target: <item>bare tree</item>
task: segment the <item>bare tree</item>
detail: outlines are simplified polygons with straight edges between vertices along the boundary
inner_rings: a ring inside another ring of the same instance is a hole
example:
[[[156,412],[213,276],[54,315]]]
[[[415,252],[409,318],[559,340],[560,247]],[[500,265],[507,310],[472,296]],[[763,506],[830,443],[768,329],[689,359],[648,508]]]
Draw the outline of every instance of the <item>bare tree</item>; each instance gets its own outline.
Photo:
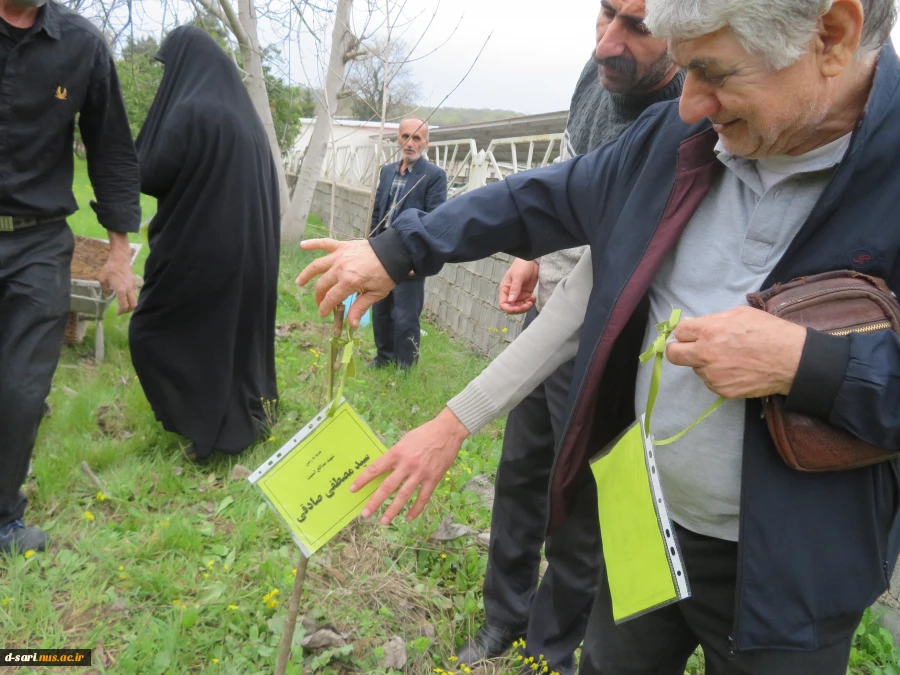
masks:
[[[297,182],[289,207],[282,220],[282,240],[299,243],[303,239],[317,182],[321,174],[331,133],[332,117],[337,108],[339,92],[344,88],[344,76],[347,63],[358,56],[358,41],[350,28],[350,16],[353,0],[338,0],[332,35],[331,49],[325,76],[324,91],[317,104],[316,119],[307,150],[300,168]]]
[[[380,116],[384,113],[387,120],[397,119],[408,109],[418,102],[421,95],[421,87],[413,78],[408,68],[404,68],[410,50],[403,41],[389,42],[387,37],[381,36],[368,46],[366,55],[356,60],[349,69],[346,79],[347,88],[341,92],[341,98],[350,98],[352,113],[356,119],[370,119],[374,115]]]
[[[270,105],[258,36],[256,8],[251,0],[239,0],[239,14],[228,0],[201,0],[197,0],[207,11],[219,18],[235,37],[239,46],[243,70],[244,82],[254,107],[261,119],[269,140],[277,171],[281,201],[282,214],[286,213],[289,203],[289,193],[277,135]]]

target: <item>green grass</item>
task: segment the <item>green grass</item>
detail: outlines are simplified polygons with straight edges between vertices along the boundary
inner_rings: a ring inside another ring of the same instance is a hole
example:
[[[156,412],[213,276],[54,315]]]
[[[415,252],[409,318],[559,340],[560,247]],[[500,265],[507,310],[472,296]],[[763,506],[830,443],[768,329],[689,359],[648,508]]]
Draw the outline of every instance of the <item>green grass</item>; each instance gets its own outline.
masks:
[[[253,448],[237,458],[219,457],[199,468],[182,459],[183,440],[160,429],[131,369],[127,343],[128,318],[109,312],[105,319],[107,361],[99,365],[92,359],[93,326],[82,345],[65,348],[50,398],[53,415],[43,423],[27,488],[30,500],[27,518],[47,531],[53,542],[47,552],[0,563],[0,642],[9,647],[94,647],[98,673],[271,673],[299,551],[249,482],[229,478],[236,463],[256,468],[326,402],[324,358],[331,323],[318,317],[310,290],[298,289],[292,281],[311,255],[291,250],[284,255],[279,286],[278,323],[295,329],[278,341],[277,356],[281,409],[273,440]],[[404,637],[410,650],[410,672],[429,673],[455,650],[455,636],[468,633],[480,621],[484,552],[470,538],[438,546],[427,538],[446,514],[481,531],[488,531],[490,513],[461,488],[473,474],[494,472],[500,447],[500,425],[470,441],[427,512],[412,525],[402,522],[385,529],[374,523],[355,523],[311,561],[302,615],[347,634],[352,648],[304,657],[305,667],[318,664],[315,672],[341,672],[341,662],[374,673],[380,648],[392,634]],[[410,374],[364,371],[363,379],[349,381],[345,395],[389,444],[437,413],[448,399],[482,368],[485,362],[426,323],[420,366]],[[86,186],[77,191],[82,210],[71,222],[77,234],[103,235],[87,206]],[[103,499],[80,467],[85,461],[104,484]],[[262,596],[278,588],[280,605],[267,609]],[[363,352],[372,350],[371,329],[362,330]]]
[[[45,553],[0,562],[0,643],[7,647],[51,648],[93,647],[95,673],[226,673],[239,675],[272,672],[299,551],[249,482],[230,478],[235,464],[255,468],[326,403],[324,358],[331,323],[318,317],[310,290],[296,288],[292,279],[312,256],[298,251],[285,251],[279,285],[278,324],[292,329],[277,344],[281,415],[272,439],[236,458],[219,457],[199,467],[182,458],[183,440],[162,430],[155,421],[130,364],[127,341],[128,318],[106,314],[107,361],[97,365],[91,356],[92,327],[83,345],[65,348],[50,398],[52,415],[42,426],[27,487],[30,498],[28,519],[46,530],[53,541]],[[475,474],[494,476],[503,434],[500,422],[469,441],[422,517],[410,525],[402,520],[385,529],[372,522],[356,522],[312,559],[301,611],[308,623],[296,632],[292,673],[308,673],[383,672],[377,665],[381,647],[393,634],[404,638],[408,648],[408,673],[426,674],[449,666],[446,659],[483,618],[481,592],[487,552],[470,537],[439,545],[428,538],[446,515],[483,533],[489,529],[490,513],[463,485]],[[344,390],[348,399],[389,445],[438,412],[447,400],[486,365],[484,361],[427,323],[420,365],[410,374],[366,370]],[[897,649],[868,616],[858,634],[852,673],[896,673]],[[344,633],[350,646],[305,655],[298,643],[312,622]],[[91,193],[81,164],[75,188],[82,209],[70,222],[78,234],[104,236],[87,204]],[[517,673],[511,658],[480,673]],[[103,483],[102,495],[80,468],[85,461]],[[371,328],[361,331],[364,353],[372,351]],[[268,608],[263,598],[276,588],[278,605]],[[702,659],[694,657],[687,672],[702,673]],[[153,214],[153,200],[144,200],[144,219]]]

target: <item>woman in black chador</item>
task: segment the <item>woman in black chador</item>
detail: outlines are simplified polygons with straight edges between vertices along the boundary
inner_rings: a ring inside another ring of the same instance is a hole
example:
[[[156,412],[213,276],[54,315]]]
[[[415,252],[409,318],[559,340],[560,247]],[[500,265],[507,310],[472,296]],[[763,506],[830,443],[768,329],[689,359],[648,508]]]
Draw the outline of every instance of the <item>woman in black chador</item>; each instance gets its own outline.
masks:
[[[137,140],[143,192],[158,199],[158,211],[149,226],[150,253],[146,265],[144,286],[130,325],[129,336],[133,364],[151,406],[164,427],[192,441],[186,452],[193,459],[202,459],[215,450],[236,454],[254,443],[265,430],[277,395],[274,342],[279,246],[279,195],[276,171],[266,133],[234,64],[212,38],[195,26],[178,27],[164,41],[156,58],[166,66],[161,85]]]

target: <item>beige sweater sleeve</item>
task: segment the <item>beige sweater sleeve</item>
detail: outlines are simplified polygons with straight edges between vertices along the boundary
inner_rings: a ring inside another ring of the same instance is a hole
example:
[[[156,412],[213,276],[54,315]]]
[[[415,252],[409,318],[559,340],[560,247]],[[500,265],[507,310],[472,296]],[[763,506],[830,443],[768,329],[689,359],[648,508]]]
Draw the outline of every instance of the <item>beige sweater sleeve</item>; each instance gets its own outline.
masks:
[[[593,282],[591,253],[588,248],[568,277],[560,283],[534,322],[496,359],[460,393],[446,404],[473,435],[491,421],[506,414],[560,366],[575,356],[579,344],[581,329]]]

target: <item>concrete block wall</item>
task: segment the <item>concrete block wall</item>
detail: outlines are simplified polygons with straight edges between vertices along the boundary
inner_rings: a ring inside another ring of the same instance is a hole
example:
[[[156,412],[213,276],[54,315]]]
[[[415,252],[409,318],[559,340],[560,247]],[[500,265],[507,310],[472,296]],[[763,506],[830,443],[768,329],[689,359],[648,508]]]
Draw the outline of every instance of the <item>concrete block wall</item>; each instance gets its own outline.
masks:
[[[495,356],[520,333],[523,317],[507,315],[497,307],[499,284],[511,261],[510,257],[503,253],[489,258],[468,263],[446,265],[440,274],[426,280],[425,316],[444,330],[469,344],[474,350],[486,355]],[[337,185],[335,195],[335,233],[338,239],[362,238],[365,231],[364,223],[368,212],[370,192],[361,188]],[[330,219],[332,183],[320,180],[315,191],[312,209],[327,225]]]

